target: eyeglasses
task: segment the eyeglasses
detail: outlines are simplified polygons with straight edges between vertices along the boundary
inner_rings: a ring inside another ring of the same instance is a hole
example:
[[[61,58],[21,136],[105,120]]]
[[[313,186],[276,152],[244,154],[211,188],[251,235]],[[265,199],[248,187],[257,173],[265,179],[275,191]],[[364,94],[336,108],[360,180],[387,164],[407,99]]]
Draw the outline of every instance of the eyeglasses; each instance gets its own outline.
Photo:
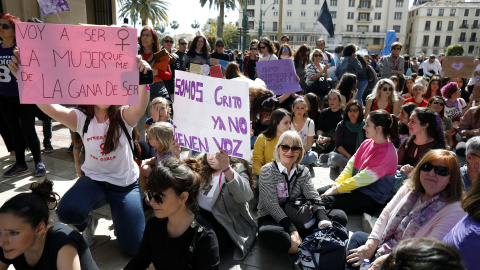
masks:
[[[164,40],[165,43],[169,43],[173,44],[175,42],[172,40]]]
[[[259,46],[261,47],[258,48],[263,49],[267,48],[265,47]]]
[[[420,167],[421,170],[425,172],[429,172],[433,169],[436,174],[440,176],[448,176],[449,174],[448,168],[444,166],[435,166],[430,163],[427,162]]]
[[[218,45],[216,46],[218,47],[223,47],[225,46],[220,44]]]
[[[289,48],[283,48],[282,51],[289,51]]]
[[[393,50],[401,50],[401,48],[400,47],[397,47],[393,48]]]
[[[384,87],[383,86],[382,91],[386,92],[387,91],[393,91],[393,88],[389,87]]]
[[[187,43],[180,43],[180,45],[187,45]]]
[[[278,147],[280,147],[282,151],[286,153],[287,152],[290,150],[292,150],[292,152],[296,153],[300,151],[301,147],[297,146],[293,146],[291,147],[287,145],[281,145]]]
[[[150,190],[146,191],[145,191],[144,195],[147,200],[150,201],[153,199],[158,204],[162,204],[164,202],[164,198],[166,198],[169,196],[158,194],[159,193],[153,194],[154,193]]]
[[[1,27],[5,30],[6,30],[10,29],[10,25],[6,24],[1,24]]]
[[[445,104],[445,103],[437,101],[433,101],[435,102],[432,102],[432,104],[437,105],[439,105],[443,107]]]
[[[314,57],[322,57],[322,55],[318,54],[314,54]]]
[[[357,112],[360,110],[357,108],[352,108],[347,111],[349,112]]]
[[[250,48],[250,50],[257,50],[257,48]]]

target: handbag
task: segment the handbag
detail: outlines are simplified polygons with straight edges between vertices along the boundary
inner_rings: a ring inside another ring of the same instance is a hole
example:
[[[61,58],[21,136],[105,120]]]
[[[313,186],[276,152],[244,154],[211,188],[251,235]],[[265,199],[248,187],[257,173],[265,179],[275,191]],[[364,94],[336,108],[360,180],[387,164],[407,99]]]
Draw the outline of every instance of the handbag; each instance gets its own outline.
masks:
[[[348,231],[341,225],[333,220],[331,225],[317,229],[310,235],[305,238],[298,248],[298,253],[304,270],[341,270],[345,269],[346,253],[346,247],[349,236]]]
[[[317,95],[318,97],[322,98],[326,95],[327,95],[329,91],[333,88],[333,82],[331,78],[326,78],[322,77],[320,78],[309,85],[307,85],[307,93],[313,93]]]
[[[307,199],[303,198],[299,198],[294,201],[288,201],[285,203],[284,210],[285,214],[288,216],[295,226],[296,228],[301,229],[308,229],[312,227],[316,222],[316,218],[315,214],[318,209],[314,209],[314,205],[321,205],[323,204],[321,200]],[[325,208],[324,206],[319,206]]]

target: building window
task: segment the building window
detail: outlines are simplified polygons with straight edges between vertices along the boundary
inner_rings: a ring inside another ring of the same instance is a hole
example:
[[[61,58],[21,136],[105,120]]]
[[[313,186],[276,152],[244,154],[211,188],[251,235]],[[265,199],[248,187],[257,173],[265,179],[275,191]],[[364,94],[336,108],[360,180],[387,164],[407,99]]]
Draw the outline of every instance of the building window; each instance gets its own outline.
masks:
[[[254,29],[254,22],[253,21],[249,21],[248,24],[248,28],[250,29]]]
[[[278,11],[274,11],[273,14],[274,17],[278,17],[279,12]]]
[[[303,31],[305,30],[305,23],[300,23],[300,30]]]
[[[394,19],[397,20],[401,20],[402,18],[402,13],[400,12],[395,12],[394,15]]]
[[[376,14],[375,12],[374,19],[377,20],[381,20],[381,13],[377,12]]]
[[[402,0],[397,0],[396,3],[396,7],[403,7],[403,5],[404,1]]]
[[[363,8],[371,8],[371,1],[361,0],[360,2],[360,6],[358,7]]]
[[[359,21],[369,21],[369,13],[359,13]]]
[[[397,33],[399,33],[401,30],[401,26],[399,25],[393,25],[393,30]]]
[[[278,41],[278,36],[276,35],[270,35],[270,40],[273,41]]]
[[[291,25],[286,25],[286,29],[287,31],[291,31]]]
[[[373,32],[380,32],[380,26],[379,25],[375,25],[374,27],[373,25]]]
[[[430,24],[431,22],[430,21],[426,21],[425,24],[425,29],[423,30],[428,31],[430,30]]]
[[[306,5],[306,0],[301,0],[301,4],[304,5]]]
[[[451,9],[450,12],[450,16],[455,16],[456,10],[457,9]]]
[[[349,2],[348,6],[350,7],[354,7],[355,5],[355,0],[349,0]]]
[[[330,0],[330,6],[337,6],[337,0]]]
[[[412,33],[413,25],[413,23],[411,23],[410,26],[409,33]]]
[[[255,5],[255,0],[248,0],[247,5]]]
[[[466,9],[464,11],[464,16],[468,16],[469,15],[469,11],[470,10]]]
[[[446,36],[445,43],[445,47],[447,47],[451,45],[452,41],[452,36]]]
[[[353,32],[353,25],[347,25],[347,32]]]
[[[471,35],[470,40],[468,41],[472,42],[476,42],[477,40],[476,36],[476,32],[472,32]]]
[[[373,40],[373,44],[376,45],[381,45],[381,38],[374,38]]]
[[[261,0],[261,4],[265,4],[266,2],[266,0]]]
[[[336,11],[332,11],[331,14],[332,19],[335,19],[336,17],[337,12]]]
[[[476,17],[480,16],[480,9],[476,9],[475,15]]]
[[[359,43],[360,45],[364,45],[365,43],[365,38],[359,38]]]
[[[292,0],[288,0],[287,4],[290,5],[292,5]]]
[[[468,51],[469,54],[473,53],[474,50],[474,46],[469,46]]]
[[[347,15],[347,19],[354,19],[354,13],[352,12],[348,12]]]
[[[418,16],[418,8],[415,13],[416,16]]]
[[[315,18],[319,17],[320,13],[319,11],[314,11],[314,17],[317,17]]]
[[[423,38],[423,41],[422,46],[424,47],[428,47],[429,40],[429,36],[425,35]]]
[[[461,25],[460,28],[468,28],[468,21],[467,20],[463,20]]]
[[[328,43],[330,44],[335,43],[335,37],[332,37],[328,36],[327,40],[327,44]]]
[[[479,22],[478,20],[474,20],[473,22],[472,29],[480,28],[479,27],[478,21]]]
[[[247,16],[252,17],[254,17],[254,13],[255,15],[254,11],[256,10],[250,9],[252,10],[247,10]]]
[[[278,31],[278,22],[273,22],[273,31]]]
[[[442,27],[442,21],[437,21],[436,31],[441,31]]]
[[[306,15],[306,11],[301,11],[301,17],[305,17]]]
[[[293,41],[294,40],[294,36],[289,36],[289,40]]]
[[[459,39],[459,42],[465,42],[466,38],[466,33],[465,32],[461,32]]]
[[[262,30],[265,30],[265,21],[262,21]]]
[[[450,21],[448,22],[448,26],[447,30],[449,31],[453,31],[454,21]]]
[[[278,4],[280,2],[278,0],[274,0],[274,4]]]
[[[382,7],[383,1],[384,0],[376,0],[376,7]]]
[[[440,36],[435,36],[434,41],[434,45],[432,46],[436,47],[439,47],[440,45]]]
[[[368,26],[357,26],[357,31],[360,32],[365,33],[363,32],[368,32],[369,28]]]
[[[319,5],[320,4],[320,0],[315,0],[315,5]]]
[[[439,9],[438,16],[443,16],[444,14],[444,9]]]
[[[287,17],[291,17],[292,15],[292,11],[287,11]]]
[[[336,29],[336,24],[333,24],[333,27],[335,31]]]
[[[427,16],[432,16],[432,9],[427,9]]]

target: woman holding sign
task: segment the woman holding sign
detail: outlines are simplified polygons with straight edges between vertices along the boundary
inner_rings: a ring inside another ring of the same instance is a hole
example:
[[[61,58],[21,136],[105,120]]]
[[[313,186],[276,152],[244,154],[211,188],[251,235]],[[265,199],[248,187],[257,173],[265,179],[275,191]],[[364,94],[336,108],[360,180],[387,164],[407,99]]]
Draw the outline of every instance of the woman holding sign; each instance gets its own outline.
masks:
[[[190,70],[190,64],[194,63],[192,64],[202,65],[204,64],[211,65],[211,59],[209,51],[210,51],[208,43],[205,37],[201,35],[197,35],[191,43],[191,44],[187,53],[184,58],[184,63],[186,68]]]
[[[74,225],[81,233],[89,246],[94,245],[94,232],[98,222],[90,212],[108,203],[110,204],[113,221],[120,248],[124,253],[130,256],[135,255],[140,245],[145,224],[140,187],[138,183],[139,169],[134,160],[132,141],[126,136],[132,133],[133,128],[145,112],[148,103],[149,93],[143,85],[139,87],[139,105],[124,106],[112,105],[87,105],[85,110],[66,108],[57,104],[38,104],[39,108],[48,115],[80,135],[85,146],[85,162],[82,167],[83,175],[62,198],[57,208],[57,216],[61,222]],[[15,50],[9,68],[16,77],[19,67],[18,50]],[[148,63],[137,56],[137,68],[145,74],[151,69]]]
[[[17,81],[9,70],[7,66],[13,55],[13,51],[16,45],[15,34],[15,23],[20,22],[20,19],[8,13],[2,13],[0,16],[0,37],[3,41],[0,46],[0,76],[0,112],[5,120],[13,140],[16,161],[14,165],[3,174],[4,177],[13,177],[29,169],[25,161],[25,150],[27,146],[31,150],[35,164],[35,176],[43,176],[47,173],[41,158],[40,142],[35,129],[35,104],[20,104],[19,91]]]

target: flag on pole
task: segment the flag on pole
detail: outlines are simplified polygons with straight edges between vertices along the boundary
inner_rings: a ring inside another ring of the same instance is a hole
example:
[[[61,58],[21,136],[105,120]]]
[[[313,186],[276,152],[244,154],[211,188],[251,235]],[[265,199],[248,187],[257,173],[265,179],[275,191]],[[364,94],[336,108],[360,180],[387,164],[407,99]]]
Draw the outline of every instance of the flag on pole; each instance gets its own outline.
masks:
[[[334,28],[332,19],[331,14],[328,7],[326,0],[325,0],[322,7],[318,19],[317,17],[317,21],[321,23],[326,29],[331,37],[335,36],[334,35]]]
[[[396,40],[396,32],[393,30],[389,30],[386,35],[385,40],[385,44],[384,48],[381,53],[381,56],[389,55],[391,52],[391,44],[393,44]]]

